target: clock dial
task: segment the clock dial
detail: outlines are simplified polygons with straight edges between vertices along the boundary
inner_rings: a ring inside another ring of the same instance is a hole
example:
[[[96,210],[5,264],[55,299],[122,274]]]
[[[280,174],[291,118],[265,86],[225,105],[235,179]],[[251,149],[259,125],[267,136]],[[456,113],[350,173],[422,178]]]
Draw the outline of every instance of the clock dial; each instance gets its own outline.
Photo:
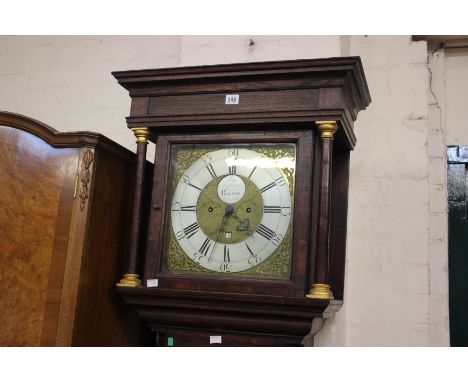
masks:
[[[293,157],[283,157],[279,160],[270,158],[256,150],[240,147],[229,147],[207,150],[205,154],[183,169],[173,192],[170,218],[173,234],[178,245],[186,256],[205,270],[223,273],[241,273],[260,265],[270,258],[277,251],[290,231],[292,208],[292,186],[283,170],[285,168],[294,171],[295,162]],[[262,148],[269,147],[263,144]]]

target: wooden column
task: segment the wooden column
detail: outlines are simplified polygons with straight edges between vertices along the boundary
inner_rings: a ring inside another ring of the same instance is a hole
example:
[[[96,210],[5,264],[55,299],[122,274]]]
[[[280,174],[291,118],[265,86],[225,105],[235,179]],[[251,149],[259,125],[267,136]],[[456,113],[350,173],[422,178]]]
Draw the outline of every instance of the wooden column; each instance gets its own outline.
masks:
[[[332,169],[332,154],[334,134],[337,132],[337,125],[336,121],[317,121],[316,126],[321,138],[322,148],[320,183],[318,213],[318,224],[316,240],[316,251],[314,275],[314,282],[310,289],[309,293],[305,296],[309,298],[327,299],[332,300],[333,296],[328,280],[329,258],[330,222],[331,175]]]
[[[144,186],[146,154],[149,134],[148,128],[144,127],[139,128],[131,128],[137,139],[137,164],[134,188],[133,206],[132,211],[131,224],[130,241],[129,256],[127,272],[116,286],[137,287],[141,286],[141,281],[137,272],[139,234],[141,230],[141,215],[142,197]]]

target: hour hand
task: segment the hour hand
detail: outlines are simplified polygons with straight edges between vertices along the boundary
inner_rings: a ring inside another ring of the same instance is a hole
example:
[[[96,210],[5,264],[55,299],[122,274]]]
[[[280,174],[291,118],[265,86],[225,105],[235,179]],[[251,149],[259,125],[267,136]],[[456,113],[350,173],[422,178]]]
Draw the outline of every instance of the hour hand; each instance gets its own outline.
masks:
[[[220,237],[221,237],[223,231],[226,224],[228,214],[226,212],[224,216],[223,216],[221,224],[219,228],[217,236],[212,249],[210,253],[210,255],[208,259],[208,262],[210,262],[215,251],[218,245]]]
[[[249,219],[242,219],[244,220],[239,220],[239,224],[237,225],[236,230],[239,231],[243,232],[247,231],[250,233],[249,227],[250,229],[250,223]]]
[[[225,214],[224,216],[226,217],[230,215],[234,215],[234,207],[232,205],[228,204],[226,204],[225,207]]]

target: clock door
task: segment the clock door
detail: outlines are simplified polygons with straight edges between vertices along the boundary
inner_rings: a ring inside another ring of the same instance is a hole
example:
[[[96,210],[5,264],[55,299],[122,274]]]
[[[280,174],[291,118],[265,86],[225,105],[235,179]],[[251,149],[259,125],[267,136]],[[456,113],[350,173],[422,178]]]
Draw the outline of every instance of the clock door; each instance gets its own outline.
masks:
[[[304,294],[307,281],[304,276],[305,269],[297,269],[297,264],[307,263],[307,249],[295,246],[296,239],[306,242],[307,233],[302,222],[310,219],[309,210],[310,199],[307,195],[297,198],[295,188],[310,182],[311,170],[309,166],[296,167],[296,158],[312,146],[312,135],[302,131],[278,131],[273,138],[256,132],[221,134],[217,137],[202,135],[191,137],[176,135],[160,136],[157,143],[159,149],[156,157],[155,178],[160,186],[154,189],[152,205],[163,206],[159,209],[153,209],[150,220],[150,233],[154,230],[147,251],[147,279],[158,279],[158,286],[175,285],[179,282],[190,283],[195,288],[210,291],[221,289],[216,277],[223,279],[222,290],[242,293],[263,293],[269,287],[288,294]],[[259,284],[256,280],[268,281]],[[163,225],[157,224],[162,219]]]

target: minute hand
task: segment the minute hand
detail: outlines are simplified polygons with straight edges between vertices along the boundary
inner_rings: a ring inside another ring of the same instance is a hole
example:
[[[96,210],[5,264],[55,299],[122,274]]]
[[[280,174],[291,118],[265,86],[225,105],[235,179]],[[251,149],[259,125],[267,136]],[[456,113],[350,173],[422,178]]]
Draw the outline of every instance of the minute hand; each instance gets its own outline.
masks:
[[[217,235],[214,245],[210,253],[210,255],[208,261],[209,262],[210,262],[219,242],[220,237],[223,231],[227,221],[228,214],[226,212],[223,217],[222,222]]]
[[[235,220],[239,223],[236,228],[237,231],[246,232],[250,235],[251,235],[251,231],[249,230],[250,226],[250,220],[248,219],[240,219],[234,212],[232,215]]]

